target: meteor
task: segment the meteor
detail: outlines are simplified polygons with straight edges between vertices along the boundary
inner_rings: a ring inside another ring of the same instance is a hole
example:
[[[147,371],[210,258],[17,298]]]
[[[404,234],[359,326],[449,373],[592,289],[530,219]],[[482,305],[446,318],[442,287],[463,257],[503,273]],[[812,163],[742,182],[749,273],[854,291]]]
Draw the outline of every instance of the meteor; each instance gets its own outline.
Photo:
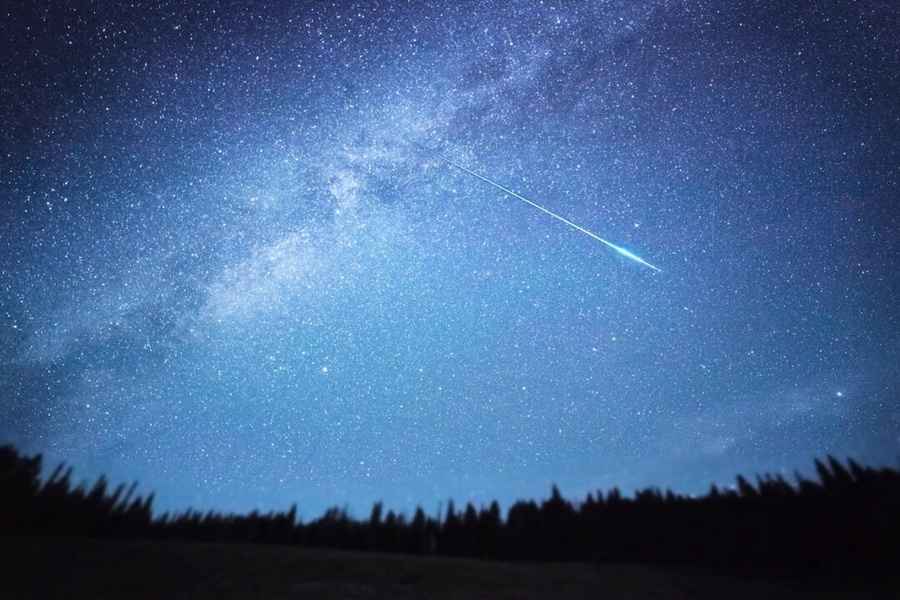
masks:
[[[438,155],[441,160],[454,167],[486,183],[556,219],[598,241],[623,256],[657,272],[662,270],[626,249],[615,244],[586,229],[539,204],[496,182],[442,155]]]

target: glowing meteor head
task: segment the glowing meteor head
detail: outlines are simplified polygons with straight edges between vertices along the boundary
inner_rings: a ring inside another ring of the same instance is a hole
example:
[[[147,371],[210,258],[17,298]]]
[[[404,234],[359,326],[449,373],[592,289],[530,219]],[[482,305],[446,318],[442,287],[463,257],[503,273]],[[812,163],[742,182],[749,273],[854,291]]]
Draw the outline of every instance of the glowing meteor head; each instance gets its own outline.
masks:
[[[626,249],[617,245],[613,245],[614,248],[618,253],[627,258],[645,266],[657,272],[661,272],[661,269],[649,263],[640,257]]]
[[[616,246],[616,251],[622,255],[630,259],[643,262],[642,259],[628,250],[622,247]]]

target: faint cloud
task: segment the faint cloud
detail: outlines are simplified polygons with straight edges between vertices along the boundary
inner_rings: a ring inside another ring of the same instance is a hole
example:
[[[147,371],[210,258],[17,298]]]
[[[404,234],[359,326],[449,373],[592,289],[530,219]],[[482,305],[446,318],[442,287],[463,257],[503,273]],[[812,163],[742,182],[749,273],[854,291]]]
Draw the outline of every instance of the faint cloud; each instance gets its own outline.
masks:
[[[824,418],[831,419],[841,419],[846,417],[850,407],[835,402],[833,394],[828,393],[826,384],[807,384],[798,386],[791,385],[748,396],[724,400],[681,416],[673,422],[672,434],[665,443],[671,453],[688,458],[698,455],[709,456],[723,456],[747,444],[762,443],[783,431],[805,422]]]

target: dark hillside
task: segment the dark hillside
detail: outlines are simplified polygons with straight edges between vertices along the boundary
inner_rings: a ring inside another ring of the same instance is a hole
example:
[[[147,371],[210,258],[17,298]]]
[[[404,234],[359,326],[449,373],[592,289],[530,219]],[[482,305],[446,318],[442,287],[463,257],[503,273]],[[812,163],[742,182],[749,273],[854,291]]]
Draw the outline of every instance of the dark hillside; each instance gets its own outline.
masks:
[[[828,599],[893,598],[900,582],[868,579],[843,580],[839,578],[787,576],[767,580],[715,573],[690,567],[664,568],[644,565],[564,563],[510,563],[453,558],[420,557],[248,544],[213,544],[170,541],[120,541],[48,537],[0,537],[0,551],[5,557],[5,598],[44,599],[136,600],[165,598],[198,600],[263,599],[420,599],[561,600],[595,598],[747,600],[793,598]]]

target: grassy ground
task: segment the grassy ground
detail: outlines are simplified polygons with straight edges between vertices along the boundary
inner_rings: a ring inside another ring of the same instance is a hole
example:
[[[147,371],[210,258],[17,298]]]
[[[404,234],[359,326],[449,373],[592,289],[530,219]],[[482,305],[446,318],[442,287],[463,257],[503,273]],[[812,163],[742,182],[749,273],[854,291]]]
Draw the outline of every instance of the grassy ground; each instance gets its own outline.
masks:
[[[834,579],[814,581],[784,576],[768,581],[735,576],[725,576],[694,569],[667,569],[636,565],[539,564],[500,563],[458,559],[426,558],[316,550],[287,547],[166,542],[127,542],[58,538],[0,538],[4,584],[0,589],[3,598],[45,598],[138,599],[153,598],[230,599],[234,598],[285,599],[471,599],[668,598],[889,598],[900,597],[900,586],[894,594],[890,582],[866,583],[867,591],[859,588],[861,584]]]

